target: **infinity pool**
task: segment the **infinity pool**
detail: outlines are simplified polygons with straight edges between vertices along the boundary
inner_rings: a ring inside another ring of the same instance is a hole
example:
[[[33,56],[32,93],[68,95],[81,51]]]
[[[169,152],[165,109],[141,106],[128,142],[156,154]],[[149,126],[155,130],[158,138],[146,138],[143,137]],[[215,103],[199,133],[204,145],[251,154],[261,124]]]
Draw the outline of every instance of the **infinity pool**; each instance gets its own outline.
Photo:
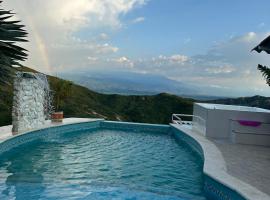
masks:
[[[177,142],[173,136],[168,133],[163,133],[143,131],[135,131],[112,130],[100,128],[95,130],[79,131],[57,134],[50,134],[46,137],[40,138],[11,149],[0,156],[0,199],[15,199],[19,200],[52,199],[90,199],[97,200],[101,199],[150,200],[154,199],[159,200],[205,200],[203,189],[203,160],[189,148],[185,143]]]

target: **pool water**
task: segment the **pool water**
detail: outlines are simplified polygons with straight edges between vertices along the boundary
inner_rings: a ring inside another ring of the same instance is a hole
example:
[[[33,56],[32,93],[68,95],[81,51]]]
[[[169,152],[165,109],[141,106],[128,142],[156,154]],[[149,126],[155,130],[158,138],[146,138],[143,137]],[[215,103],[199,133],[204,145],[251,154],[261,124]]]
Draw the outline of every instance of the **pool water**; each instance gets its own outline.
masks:
[[[19,200],[52,199],[91,199],[95,200],[104,199],[120,199],[133,200],[137,199],[176,200],[205,200],[203,192],[203,175],[202,170],[203,164],[201,158],[195,154],[186,144],[176,141],[172,135],[159,133],[122,131],[116,130],[97,129],[97,130],[59,134],[25,144],[4,153],[0,157],[0,199],[15,199]]]

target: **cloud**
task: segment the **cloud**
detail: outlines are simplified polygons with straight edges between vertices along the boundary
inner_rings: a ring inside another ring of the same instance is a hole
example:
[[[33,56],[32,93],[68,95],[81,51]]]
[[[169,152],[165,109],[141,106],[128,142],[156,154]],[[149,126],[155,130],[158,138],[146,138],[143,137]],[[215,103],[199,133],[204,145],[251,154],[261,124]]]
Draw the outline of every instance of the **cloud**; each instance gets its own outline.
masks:
[[[98,54],[105,54],[116,53],[119,49],[118,47],[111,45],[107,43],[96,43],[91,41],[83,40],[74,37],[70,37],[65,40],[61,42],[59,41],[58,43],[52,44],[50,46],[52,49],[61,51],[62,50],[73,50],[74,52],[77,51],[82,51],[84,50],[89,52],[87,53]]]
[[[266,84],[260,73],[256,68],[257,64],[268,65],[270,62],[270,56],[263,53],[250,52],[250,50],[266,37],[269,33],[250,32],[242,35],[235,36],[235,34],[228,40],[215,43],[207,52],[196,55],[189,55],[189,52],[175,52],[168,54],[168,52],[162,52],[156,55],[147,57],[135,58],[122,50],[119,46],[110,40],[114,34],[120,31],[123,26],[123,22],[125,15],[137,8],[144,6],[149,0],[45,0],[9,0],[3,2],[4,8],[14,10],[17,14],[17,18],[23,21],[29,34],[29,43],[24,44],[24,47],[29,50],[29,59],[25,64],[38,70],[45,72],[51,72],[65,69],[92,68],[107,69],[116,68],[126,69],[142,73],[153,73],[162,75],[172,79],[200,86],[221,86],[217,92],[224,92],[226,88],[233,88],[238,93],[258,92],[270,94],[269,89]],[[144,17],[138,17],[132,22],[137,23],[144,21]],[[184,44],[190,42],[190,38],[183,38]],[[262,22],[259,27],[266,26]],[[145,53],[137,56],[147,55]]]
[[[132,23],[137,24],[135,23],[140,23],[146,20],[145,19],[144,17],[137,17],[139,18],[134,18],[136,19],[132,20]]]
[[[38,21],[46,22],[53,26],[57,26],[66,29],[75,31],[85,26],[94,28],[107,26],[115,28],[121,26],[120,16],[127,13],[136,7],[141,6],[145,4],[145,0],[116,0],[112,1],[104,0],[100,1],[94,0],[56,0],[45,0],[47,1],[40,0],[11,0],[7,3],[17,10],[22,10],[29,11],[29,15],[33,15]],[[27,7],[24,5],[27,1]],[[36,9],[29,10],[34,7]],[[39,13],[42,12],[42,15]]]
[[[175,55],[168,56],[160,55],[157,57],[153,57],[152,60],[152,64],[156,66],[160,66],[175,65],[180,65],[178,64],[182,65],[187,62],[189,58],[187,56],[178,54],[173,54]]]
[[[96,53],[100,54],[113,53],[117,52],[118,51],[118,47],[116,47],[112,46],[107,43],[100,45],[96,45]]]
[[[25,64],[43,72],[48,72],[55,71],[60,65],[69,68],[80,65],[82,67],[87,64],[89,60],[87,58],[90,54],[103,56],[115,53],[120,49],[108,42],[103,43],[110,38],[107,33],[98,33],[101,30],[115,31],[121,29],[122,25],[121,18],[126,14],[136,8],[145,5],[146,0],[75,0],[10,0],[2,2],[5,8],[14,10],[17,14],[17,17],[23,21],[29,34],[29,43],[23,45],[29,50],[29,59]],[[89,36],[88,39],[82,39],[77,35],[84,35],[86,32],[99,34]]]
[[[228,89],[230,88],[222,86],[220,85],[208,85],[212,88],[223,89]]]
[[[99,59],[97,57],[89,56],[86,58],[91,62],[95,62]]]
[[[168,58],[170,61],[170,62],[177,63],[184,63],[188,61],[188,57],[184,55],[178,55],[180,54],[176,55],[173,55]]]
[[[103,40],[108,40],[109,38],[109,36],[105,33],[101,33],[99,36],[100,39]]]
[[[113,59],[111,60],[113,61],[124,66],[127,66],[129,68],[133,68],[134,67],[134,63],[129,59],[126,57],[124,56],[119,58]]]
[[[270,62],[270,56],[264,53],[259,54],[255,52],[250,52],[250,50],[266,37],[270,33],[260,33],[250,32],[240,36],[236,36],[226,41],[219,42],[214,45],[204,54],[189,56],[179,54],[175,54],[166,56],[162,55],[148,59],[146,58],[131,61],[134,63],[133,70],[138,72],[159,74],[170,78],[179,81],[205,88],[206,93],[212,93],[214,95],[222,95],[227,94],[238,95],[255,94],[270,95],[270,91],[259,71],[257,69],[258,63],[266,65]],[[213,89],[218,87],[211,86],[220,86],[218,91]],[[211,90],[207,90],[210,86]]]
[[[209,73],[210,74],[226,74],[234,72],[236,70],[235,68],[231,66],[226,65],[224,66],[219,66],[206,68],[205,71]]]

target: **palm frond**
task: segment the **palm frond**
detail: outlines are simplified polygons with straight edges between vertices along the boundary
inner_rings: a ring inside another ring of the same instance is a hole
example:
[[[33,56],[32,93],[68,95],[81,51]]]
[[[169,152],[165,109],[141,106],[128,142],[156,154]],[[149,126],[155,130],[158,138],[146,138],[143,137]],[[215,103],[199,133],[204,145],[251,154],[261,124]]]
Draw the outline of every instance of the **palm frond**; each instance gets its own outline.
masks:
[[[26,50],[14,43],[19,42],[26,42],[27,33],[24,29],[25,26],[20,24],[20,21],[16,20],[11,20],[14,14],[12,11],[8,10],[4,10],[0,7],[0,68],[3,68],[3,66],[8,67],[21,66],[20,61],[25,61],[27,57],[27,50]],[[0,1],[0,6],[2,2],[3,1]]]
[[[266,83],[270,86],[270,68],[269,68],[266,66],[261,65],[259,64],[257,68],[258,68],[258,69],[262,74],[262,76],[266,79]]]

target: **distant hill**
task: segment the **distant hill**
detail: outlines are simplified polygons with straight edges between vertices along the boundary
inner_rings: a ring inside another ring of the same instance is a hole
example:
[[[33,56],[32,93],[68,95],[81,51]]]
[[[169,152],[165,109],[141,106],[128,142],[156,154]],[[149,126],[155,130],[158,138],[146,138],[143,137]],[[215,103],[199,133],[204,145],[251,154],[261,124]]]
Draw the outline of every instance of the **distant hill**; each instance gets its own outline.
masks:
[[[180,96],[184,94],[187,95],[196,94],[200,91],[193,86],[177,81],[175,81],[159,75],[145,74],[131,72],[115,71],[105,72],[107,71],[85,71],[87,72],[63,73],[59,74],[61,78],[67,79],[73,81],[78,84],[86,87],[90,89],[101,93],[110,94],[136,95],[152,95],[166,92],[167,93],[175,94]]]
[[[136,122],[161,123],[164,124],[170,123],[171,113],[185,113],[190,114],[192,111],[193,99],[183,98],[177,96],[164,93],[149,96],[147,95],[136,96],[136,95],[127,96],[111,94],[101,94],[90,90],[85,87],[74,84],[72,87],[72,91],[70,96],[64,103],[61,109],[64,111],[66,117],[101,117],[110,120],[118,120]],[[0,81],[0,126],[11,124],[12,96],[13,80],[10,78],[4,81]],[[66,81],[49,75],[49,82],[52,89],[54,89],[57,82],[62,82]],[[24,71],[32,71],[30,68],[23,68]],[[12,76],[15,70],[11,71]]]
[[[268,109],[270,109],[270,97],[256,96],[252,96],[254,97],[245,97],[235,98],[219,99],[210,101],[208,102],[220,104],[234,105],[249,106],[254,107],[258,107]]]
[[[115,94],[103,94],[92,91],[85,87],[75,84],[72,87],[72,91],[70,96],[64,103],[61,108],[64,112],[66,117],[76,117],[103,118],[111,120],[152,123],[167,124],[170,122],[172,113],[181,113],[192,114],[192,109],[194,100],[191,98],[183,98],[175,95],[171,95],[166,93],[162,93],[154,95],[132,95],[128,96]],[[12,78],[2,78],[0,77],[0,126],[11,124],[11,119],[13,82]],[[228,104],[249,106],[253,106],[270,109],[270,97],[255,96],[253,97],[232,98],[213,100],[201,100],[204,102],[224,104]],[[48,76],[50,85],[53,91],[57,82],[65,82],[65,80],[51,76]],[[34,71],[29,68],[22,68],[18,70],[29,71]],[[11,70],[11,76],[14,74],[15,70]]]

